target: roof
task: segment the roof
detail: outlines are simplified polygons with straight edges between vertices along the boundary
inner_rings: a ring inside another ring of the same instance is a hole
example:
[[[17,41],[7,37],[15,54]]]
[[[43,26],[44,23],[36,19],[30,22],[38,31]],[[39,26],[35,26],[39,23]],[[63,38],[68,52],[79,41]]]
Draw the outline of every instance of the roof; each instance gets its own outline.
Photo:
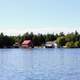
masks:
[[[31,40],[24,40],[22,43],[22,45],[26,45],[25,44],[27,45],[31,43]]]
[[[54,44],[54,42],[53,41],[50,41],[46,42],[46,44]]]

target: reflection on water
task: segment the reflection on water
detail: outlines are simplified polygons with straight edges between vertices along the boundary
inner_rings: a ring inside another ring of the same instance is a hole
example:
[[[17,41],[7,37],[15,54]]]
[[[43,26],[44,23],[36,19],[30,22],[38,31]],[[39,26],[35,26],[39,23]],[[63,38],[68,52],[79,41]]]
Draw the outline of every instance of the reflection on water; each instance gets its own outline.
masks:
[[[80,80],[80,49],[0,49],[0,80]]]

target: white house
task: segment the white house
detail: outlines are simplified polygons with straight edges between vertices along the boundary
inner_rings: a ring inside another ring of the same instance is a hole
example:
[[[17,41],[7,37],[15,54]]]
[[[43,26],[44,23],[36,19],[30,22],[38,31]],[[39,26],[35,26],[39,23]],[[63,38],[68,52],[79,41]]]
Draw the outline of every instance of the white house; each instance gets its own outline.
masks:
[[[52,41],[48,41],[47,43],[46,41],[45,47],[48,48],[56,48],[57,46],[56,42]]]

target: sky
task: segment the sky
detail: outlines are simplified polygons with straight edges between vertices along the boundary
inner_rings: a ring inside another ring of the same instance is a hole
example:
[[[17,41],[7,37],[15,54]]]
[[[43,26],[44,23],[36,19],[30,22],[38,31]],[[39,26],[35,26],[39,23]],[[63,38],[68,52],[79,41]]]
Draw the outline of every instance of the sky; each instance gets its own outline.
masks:
[[[0,32],[4,32],[6,34],[11,35],[15,35],[22,34],[26,32],[43,33],[52,33],[55,32],[53,33],[65,32],[63,33],[74,32],[76,29],[79,33],[80,29],[80,0],[0,0]]]

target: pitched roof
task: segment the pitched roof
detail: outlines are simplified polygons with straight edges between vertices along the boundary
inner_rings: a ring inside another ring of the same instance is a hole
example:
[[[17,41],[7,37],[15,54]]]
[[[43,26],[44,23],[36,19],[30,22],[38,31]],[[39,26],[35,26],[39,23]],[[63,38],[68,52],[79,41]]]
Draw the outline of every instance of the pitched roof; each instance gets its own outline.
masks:
[[[22,45],[27,45],[31,43],[31,40],[24,40],[22,43]]]

